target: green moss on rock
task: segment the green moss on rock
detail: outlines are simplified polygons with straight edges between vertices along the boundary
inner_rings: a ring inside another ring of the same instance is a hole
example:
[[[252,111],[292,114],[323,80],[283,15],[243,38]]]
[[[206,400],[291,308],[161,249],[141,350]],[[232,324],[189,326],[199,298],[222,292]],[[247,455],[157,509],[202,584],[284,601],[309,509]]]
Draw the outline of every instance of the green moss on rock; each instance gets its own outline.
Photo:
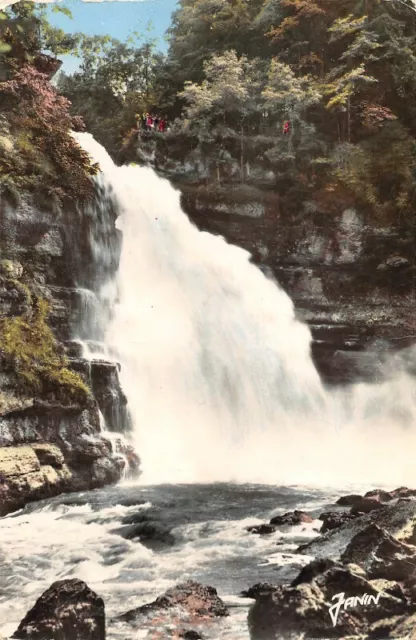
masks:
[[[20,392],[26,395],[36,395],[65,404],[86,404],[90,397],[90,391],[78,374],[67,368],[68,361],[62,353],[51,329],[47,323],[48,303],[40,298],[34,298],[34,302],[28,311],[22,315],[4,318],[0,320],[0,361],[3,369],[16,378],[16,385]]]

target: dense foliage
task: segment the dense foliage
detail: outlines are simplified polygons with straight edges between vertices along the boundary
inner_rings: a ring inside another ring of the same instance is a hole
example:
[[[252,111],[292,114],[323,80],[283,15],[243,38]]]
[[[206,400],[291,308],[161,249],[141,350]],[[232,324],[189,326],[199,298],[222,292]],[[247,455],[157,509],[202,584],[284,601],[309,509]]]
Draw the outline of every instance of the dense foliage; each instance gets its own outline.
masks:
[[[0,188],[8,193],[18,193],[29,191],[42,198],[42,204],[49,202],[60,204],[68,198],[80,200],[91,192],[92,186],[89,176],[95,173],[96,169],[90,165],[88,156],[77,145],[71,135],[73,121],[69,111],[69,102],[57,93],[48,80],[47,76],[38,72],[32,65],[28,64],[16,70],[11,79],[0,83],[0,112],[3,116],[3,128],[7,128],[7,133],[3,132],[3,145],[0,144]]]
[[[50,77],[59,66],[55,59],[42,53],[42,47],[57,52],[65,52],[76,44],[78,37],[65,37],[62,31],[50,28],[41,11],[36,11],[32,3],[19,3],[0,13],[1,38],[0,47],[1,80],[0,86],[0,191],[16,200],[24,192],[35,194],[42,205],[61,204],[67,199],[80,200],[92,194],[92,184],[90,177],[98,170],[90,164],[88,156],[77,145],[71,134],[75,123],[70,111],[70,103],[50,84]]]
[[[240,148],[241,174],[244,181],[244,162],[254,151],[276,175],[276,184],[281,195],[299,193],[294,203],[313,197],[324,210],[327,201],[339,198],[345,202],[358,203],[373,215],[411,219],[416,202],[415,193],[416,152],[414,136],[416,132],[416,15],[411,0],[263,0],[182,0],[174,17],[169,55],[166,63],[177,83],[176,113],[184,112],[179,125],[195,132],[204,146],[210,138],[214,144],[225,140],[229,150]],[[290,135],[284,136],[281,129],[285,121],[290,121]]]
[[[134,113],[153,109],[177,120],[174,130],[189,141],[197,141],[202,154],[221,150],[239,161],[241,181],[245,180],[245,163],[254,157],[275,174],[277,189],[289,209],[305,200],[314,199],[322,210],[332,209],[334,204],[358,204],[372,215],[381,218],[410,220],[416,202],[414,178],[416,171],[416,14],[412,0],[235,0],[180,0],[169,32],[170,48],[165,60],[156,55],[151,47],[108,41],[105,48],[91,46],[82,53],[83,61],[78,73],[61,79],[60,87],[73,104],[74,113],[82,114],[90,129],[113,154],[134,124]],[[290,122],[290,135],[283,136],[282,129],[284,121]]]
[[[410,221],[416,201],[414,180],[416,172],[416,12],[411,0],[223,0],[180,0],[169,33],[170,46],[166,58],[157,53],[153,42],[142,42],[136,33],[125,44],[107,37],[88,37],[77,34],[67,35],[48,26],[42,10],[36,14],[37,30],[26,26],[34,18],[25,2],[17,19],[25,21],[10,31],[10,14],[6,47],[22,62],[17,73],[2,86],[5,99],[15,94],[17,104],[25,100],[32,85],[31,106],[37,91],[47,112],[54,89],[39,91],[42,81],[28,65],[42,46],[58,52],[75,50],[81,59],[80,70],[69,76],[61,73],[58,85],[61,93],[72,102],[72,114],[82,115],[89,131],[115,155],[135,125],[135,115],[147,111],[168,115],[170,121],[177,119],[172,131],[199,146],[201,153],[222,153],[239,161],[241,182],[246,179],[245,166],[254,157],[276,176],[276,187],[288,210],[312,198],[324,212],[338,205],[357,204],[375,217]],[[67,102],[57,96],[53,101],[63,128],[50,120],[50,132],[56,128],[55,142],[62,141],[45,164],[42,154],[51,139],[43,123],[37,130],[26,110],[15,113],[7,124],[19,132],[19,158],[41,183],[58,169],[61,176],[77,163],[75,197],[80,195],[87,184],[82,178],[88,171],[85,157],[78,157],[64,133],[71,125]],[[22,169],[11,163],[3,182]],[[58,199],[72,186],[55,184]],[[289,135],[282,135],[283,122],[290,122]],[[19,27],[25,29],[23,56]],[[30,123],[31,139],[22,130]]]
[[[71,100],[73,113],[81,115],[90,133],[114,155],[120,147],[125,136],[135,123],[135,115],[157,108],[160,103],[157,74],[162,64],[162,56],[156,52],[154,43],[133,44],[139,38],[137,34],[125,43],[106,37],[84,37],[78,52],[81,57],[80,69],[72,75],[61,74],[58,81],[58,89]]]

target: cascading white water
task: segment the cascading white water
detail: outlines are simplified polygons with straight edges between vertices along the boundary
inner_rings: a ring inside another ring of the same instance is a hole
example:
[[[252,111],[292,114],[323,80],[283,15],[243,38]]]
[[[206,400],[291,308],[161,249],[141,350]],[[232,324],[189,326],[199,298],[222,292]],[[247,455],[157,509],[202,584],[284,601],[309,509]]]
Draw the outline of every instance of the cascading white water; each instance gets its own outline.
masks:
[[[296,320],[293,305],[288,296],[249,261],[249,254],[218,237],[198,230],[181,210],[179,193],[149,168],[116,167],[104,149],[88,134],[79,134],[78,141],[100,165],[105,179],[111,185],[120,209],[118,224],[123,233],[123,245],[118,277],[119,299],[106,339],[109,348],[117,354],[122,365],[121,378],[133,418],[137,450],[142,458],[145,482],[201,482],[219,480],[336,484],[350,482],[406,483],[416,478],[412,449],[416,442],[416,392],[413,380],[403,373],[380,385],[357,385],[349,389],[330,393],[323,388],[310,356],[310,334],[308,328]]]

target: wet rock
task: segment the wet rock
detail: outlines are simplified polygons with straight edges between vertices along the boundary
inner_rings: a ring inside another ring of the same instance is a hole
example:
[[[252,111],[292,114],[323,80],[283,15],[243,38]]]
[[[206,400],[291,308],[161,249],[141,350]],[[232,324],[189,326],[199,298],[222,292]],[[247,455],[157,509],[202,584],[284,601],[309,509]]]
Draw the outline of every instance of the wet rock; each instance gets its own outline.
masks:
[[[416,614],[412,614],[414,615],[383,619],[372,625],[369,631],[368,638],[372,640],[380,640],[380,638],[395,638],[398,640],[416,640]]]
[[[69,468],[64,463],[59,467],[54,467],[48,464],[41,464],[35,450],[30,446],[0,448],[0,517],[22,507],[29,501],[37,500],[53,496],[67,489],[72,478]],[[60,459],[58,448],[52,448],[49,452],[50,456],[56,461],[55,456]]]
[[[124,455],[127,461],[128,465],[129,475],[132,477],[138,477],[141,472],[140,467],[141,469],[141,460],[139,456],[134,449],[133,446],[123,443],[123,445],[119,448]]]
[[[82,342],[67,340],[64,345],[66,354],[69,358],[74,359],[78,359],[82,358],[84,351],[84,346]]]
[[[204,586],[196,582],[190,581],[171,588],[153,602],[129,611],[116,618],[116,620],[131,623],[150,624],[157,616],[158,624],[171,624],[179,626],[184,619],[194,621],[212,619],[229,615],[227,607],[218,596],[215,588],[208,586]]]
[[[244,598],[248,598],[255,599],[264,595],[267,595],[275,591],[278,587],[274,585],[267,583],[258,583],[247,589],[241,592],[240,596]]]
[[[277,527],[272,524],[268,524],[264,523],[264,524],[250,526],[246,528],[247,531],[254,534],[263,535],[268,535],[272,534],[276,532],[276,528]]]
[[[75,407],[73,398],[59,395],[47,385],[34,396],[28,389],[25,396],[4,364],[0,361],[0,447],[32,446],[40,468],[26,473],[2,473],[0,485],[0,516],[22,507],[29,501],[56,495],[63,492],[88,490],[118,481],[124,474],[126,463],[111,447],[110,443],[102,437],[98,409],[101,402],[109,431],[128,425],[128,412],[118,376],[118,366],[104,361],[96,363],[83,359],[83,345],[73,340],[74,334],[84,339],[100,340],[100,329],[104,334],[107,310],[94,308],[94,327],[91,323],[92,300],[97,303],[95,293],[117,273],[121,247],[121,232],[114,227],[118,213],[114,202],[97,194],[97,198],[91,199],[87,207],[68,203],[60,211],[23,195],[13,205],[3,199],[1,205],[0,236],[2,240],[2,253],[0,261],[0,316],[20,316],[29,310],[31,291],[49,302],[48,323],[57,341],[57,352],[68,355],[70,371],[77,371],[86,385],[96,392],[96,400],[77,398]],[[129,463],[137,472],[139,460],[131,448],[126,454]],[[93,250],[98,241],[107,249],[102,252]],[[48,56],[41,56],[35,64],[41,59],[43,67]],[[54,204],[50,198],[47,205]]]
[[[175,543],[175,539],[171,532],[173,526],[172,522],[164,520],[164,512],[157,510],[149,512],[141,510],[136,513],[131,513],[122,518],[122,526],[111,532],[128,539],[139,539],[140,543],[150,548],[157,548],[165,546],[171,546]]]
[[[416,527],[416,500],[407,500],[393,504],[389,503],[381,508],[357,517],[334,530],[329,531],[308,543],[299,547],[298,552],[304,554],[314,556],[318,558],[326,558],[339,559],[346,549],[353,538],[371,524],[375,524],[396,539],[405,542],[414,535]]]
[[[290,586],[278,586],[273,591],[259,590],[253,594],[257,602],[250,609],[248,620],[251,640],[280,640],[284,638],[293,637],[318,638],[357,636],[364,637],[371,625],[382,617],[402,616],[409,611],[408,602],[383,591],[385,584],[380,585],[370,582],[361,568],[354,565],[345,566],[340,563],[326,560],[312,562],[304,568]],[[378,608],[372,604],[352,607],[352,609],[340,610],[336,627],[333,627],[328,608],[333,596],[343,592],[348,597],[362,597],[366,594],[378,597],[382,603]]]
[[[354,494],[343,496],[337,500],[336,504],[340,506],[347,506],[351,507],[351,513],[355,514],[360,513],[367,513],[373,510],[381,507],[381,501],[377,497],[373,497],[366,494],[364,497],[360,495]]]
[[[197,631],[193,630],[183,630],[179,632],[179,637],[184,639],[185,640],[202,640],[203,636],[198,633]]]
[[[362,499],[362,496],[357,494],[351,494],[349,495],[340,497],[336,502],[337,505],[342,506],[354,506],[356,502]]]
[[[311,583],[317,576],[321,575],[328,570],[336,566],[336,562],[328,558],[324,558],[313,561],[301,569],[301,570],[297,577],[292,581],[291,586],[295,587],[303,583]]]
[[[90,372],[91,385],[93,393],[103,414],[107,427],[112,431],[125,433],[131,430],[131,419],[127,407],[127,399],[121,387],[119,377],[119,367],[116,363],[103,361],[96,361],[91,363]]]
[[[388,502],[392,500],[394,496],[393,495],[394,492],[390,492],[382,490],[377,489],[367,492],[364,496],[364,498],[371,498],[378,501],[383,503]]]
[[[415,498],[416,496],[416,490],[410,489],[406,487],[401,487],[399,488],[394,490],[390,492],[392,499],[411,498]]]
[[[35,452],[30,446],[23,446],[17,447],[0,448],[0,472],[3,477],[11,477],[30,474],[40,470],[40,464]]]
[[[395,581],[403,581],[416,570],[416,548],[398,541],[375,524],[371,524],[355,536],[348,545],[341,557],[342,561],[358,564],[363,567],[371,578],[382,578]]]
[[[327,638],[331,623],[328,612],[328,607],[323,592],[315,585],[303,584],[295,588],[289,587],[280,587],[273,592],[258,598],[250,610],[248,616],[248,623],[251,640],[278,640],[301,637],[312,638]],[[335,634],[331,637],[341,637],[358,634],[363,626],[350,614],[345,614],[340,621]]]
[[[366,497],[356,500],[351,509],[351,514],[355,515],[363,513],[368,513],[375,510],[380,509],[384,506],[379,500],[371,498],[364,498]]]
[[[410,261],[402,256],[392,256],[387,259],[385,263],[382,263],[376,268],[381,271],[402,269],[410,267],[411,265]]]
[[[64,492],[89,490],[118,482],[123,476],[126,465],[126,457],[113,454],[111,443],[102,436],[96,406],[90,408],[70,407],[46,404],[36,400],[33,406],[14,410],[0,416],[0,514],[4,515],[22,507],[28,502],[54,496]]]
[[[152,521],[134,523],[111,531],[111,533],[119,535],[124,538],[130,540],[138,539],[140,543],[148,547],[153,548],[163,546],[171,546],[175,544],[175,538],[170,532],[170,530]]]
[[[407,596],[404,591],[403,586],[396,581],[379,578],[380,579],[369,580],[370,584],[379,591],[385,593],[389,594],[403,601],[407,601]]]
[[[34,451],[41,465],[49,465],[54,468],[59,469],[63,467],[64,461],[64,457],[60,449],[55,445],[43,443],[32,443],[31,447]]]
[[[105,610],[103,600],[96,594],[82,581],[74,579],[55,582],[37,601],[34,606],[25,617],[12,637],[19,639],[48,640],[105,640]]]
[[[319,520],[324,521],[319,533],[324,533],[338,528],[347,522],[348,522],[358,516],[347,512],[337,511],[339,512],[327,512],[323,513],[319,516]]]
[[[270,521],[270,525],[288,525],[292,526],[301,524],[306,523],[313,523],[313,518],[307,514],[301,511],[296,510],[292,512],[288,512],[284,514],[273,517]]]

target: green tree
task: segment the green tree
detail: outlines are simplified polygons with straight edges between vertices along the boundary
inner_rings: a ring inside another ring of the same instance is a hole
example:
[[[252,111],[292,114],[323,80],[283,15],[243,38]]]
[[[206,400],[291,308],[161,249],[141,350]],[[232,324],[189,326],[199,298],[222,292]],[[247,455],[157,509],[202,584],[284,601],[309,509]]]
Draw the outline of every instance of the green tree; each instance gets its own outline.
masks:
[[[306,111],[309,107],[318,103],[321,99],[321,95],[311,75],[298,77],[291,67],[274,59],[271,64],[268,79],[267,85],[263,92],[263,97],[265,100],[265,107],[278,116],[279,123],[283,119],[288,119],[291,123],[291,138],[295,132],[295,128],[298,123],[304,120]]]
[[[370,86],[378,81],[366,72],[366,65],[377,60],[377,53],[381,46],[378,42],[377,34],[366,28],[368,21],[367,15],[356,18],[352,15],[338,19],[328,30],[330,35],[329,44],[347,40],[347,46],[340,56],[340,64],[332,69],[327,76],[324,92],[329,98],[327,105],[328,110],[337,110],[343,117],[345,113],[346,127],[346,139],[351,142],[351,121],[352,99],[367,91]],[[341,140],[341,131],[338,125],[338,135]]]
[[[246,56],[239,57],[235,51],[231,50],[221,54],[214,55],[204,63],[204,72],[205,78],[200,84],[187,82],[180,96],[187,105],[184,111],[186,118],[184,125],[196,131],[200,138],[215,140],[216,136],[224,139],[228,138],[233,141],[239,146],[240,166],[241,179],[244,180],[245,146],[245,131],[251,118],[257,114],[261,107],[256,98],[256,91],[259,79],[254,77],[256,66],[255,61],[249,62]]]
[[[48,11],[46,7],[27,0],[19,0],[21,1],[0,10],[0,65],[4,78],[10,71],[10,64],[21,65],[32,62],[42,52],[51,54],[55,56],[72,52],[76,49],[82,37],[80,33],[70,34],[66,33],[61,29],[51,26],[48,20]],[[51,12],[59,12],[71,17],[71,11],[63,5],[56,5],[51,8]]]
[[[156,81],[156,72],[163,61],[163,56],[157,52],[154,42],[145,42],[139,46],[134,46],[134,36],[126,43],[122,43],[110,37],[83,37],[79,45],[79,54],[81,58],[80,70],[71,75],[61,74],[58,80],[59,90],[71,101],[73,113],[82,116],[89,131],[115,156],[124,137],[135,124],[135,115],[157,107],[160,103]]]

